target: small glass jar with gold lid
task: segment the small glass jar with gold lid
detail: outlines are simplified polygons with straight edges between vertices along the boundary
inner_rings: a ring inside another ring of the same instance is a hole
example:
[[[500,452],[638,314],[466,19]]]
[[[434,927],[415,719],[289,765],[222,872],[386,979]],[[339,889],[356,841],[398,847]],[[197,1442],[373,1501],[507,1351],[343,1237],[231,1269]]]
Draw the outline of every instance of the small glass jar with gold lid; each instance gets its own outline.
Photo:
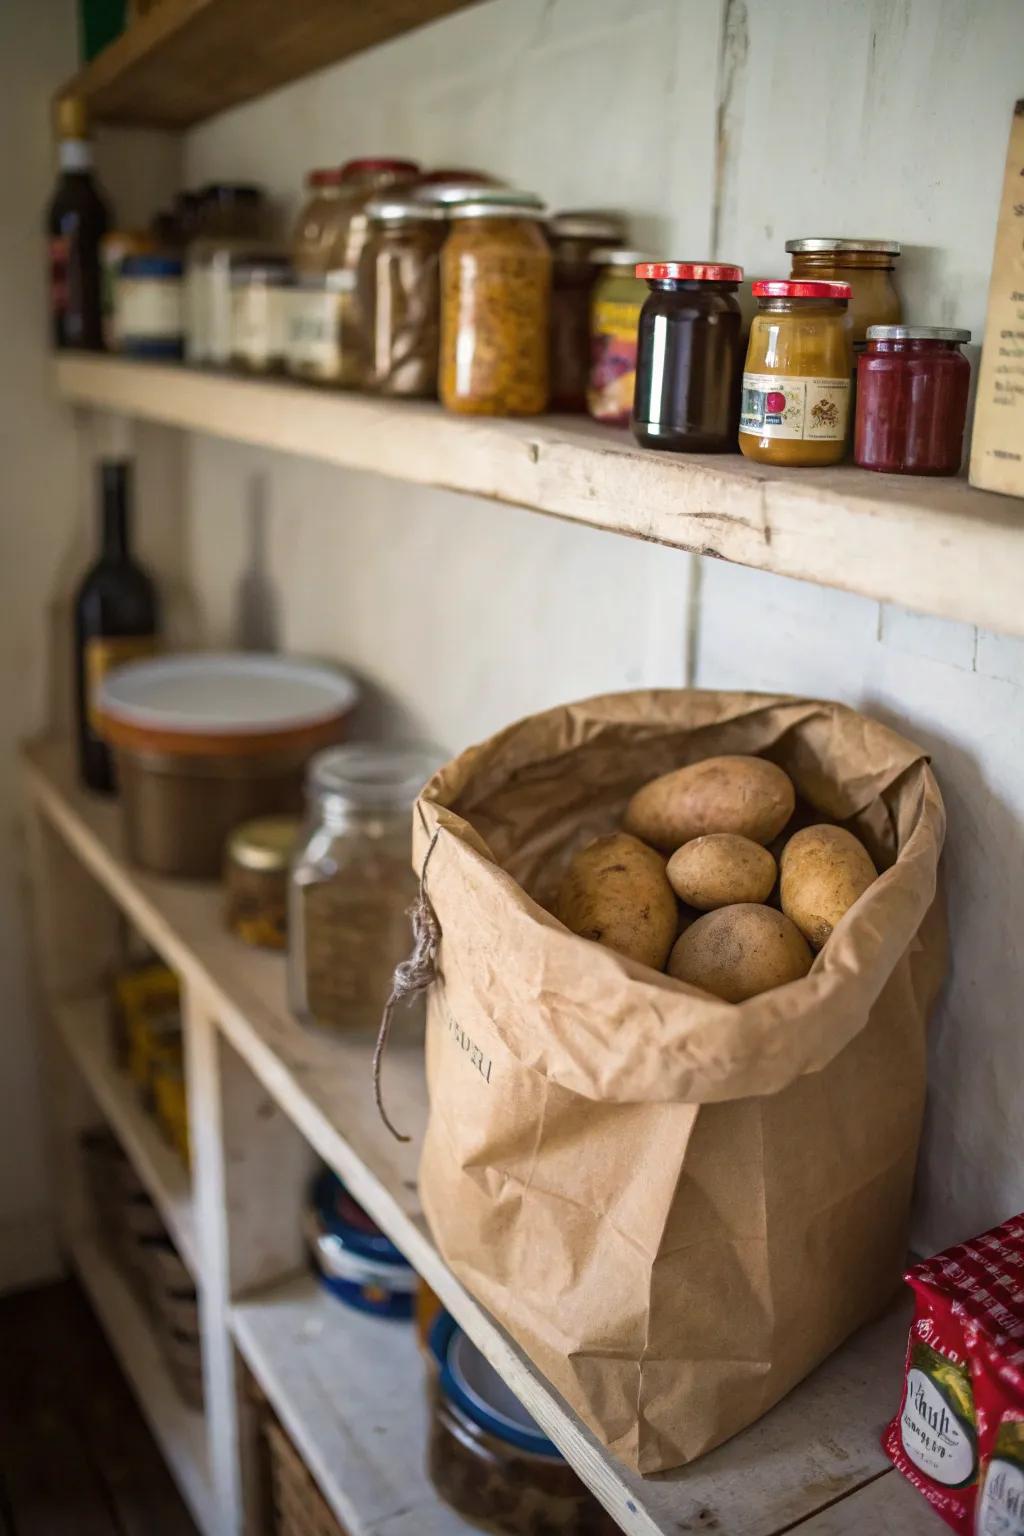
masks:
[[[228,929],[245,942],[256,947],[281,950],[286,947],[289,866],[300,828],[300,819],[293,816],[272,816],[249,821],[236,828],[228,841],[225,880],[225,918]]]

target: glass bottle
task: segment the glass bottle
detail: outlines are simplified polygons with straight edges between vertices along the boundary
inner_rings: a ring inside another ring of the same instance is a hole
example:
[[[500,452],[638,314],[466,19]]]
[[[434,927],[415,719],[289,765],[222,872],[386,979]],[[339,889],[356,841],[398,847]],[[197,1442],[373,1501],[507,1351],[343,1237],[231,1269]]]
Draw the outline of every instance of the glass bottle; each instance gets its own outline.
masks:
[[[54,347],[102,350],[104,345],[101,246],[110,224],[109,210],[92,173],[92,147],[89,139],[84,101],[77,97],[65,97],[57,105],[60,174],[47,213],[50,313]]]

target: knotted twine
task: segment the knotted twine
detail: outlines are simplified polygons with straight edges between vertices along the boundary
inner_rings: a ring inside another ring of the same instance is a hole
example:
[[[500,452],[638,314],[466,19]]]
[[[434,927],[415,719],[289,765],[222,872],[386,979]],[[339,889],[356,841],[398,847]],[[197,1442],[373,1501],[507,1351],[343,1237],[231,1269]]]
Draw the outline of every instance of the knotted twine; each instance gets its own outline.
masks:
[[[393,974],[391,991],[383,1011],[373,1057],[373,1081],[376,1106],[383,1123],[397,1140],[408,1143],[410,1137],[400,1132],[390,1120],[383,1104],[381,1081],[383,1062],[389,1040],[394,1013],[399,1003],[428,989],[437,977],[437,959],[441,936],[440,925],[427,893],[427,871],[440,831],[434,833],[422,867],[418,896],[408,910],[413,930],[413,948],[409,957],[398,963]]]

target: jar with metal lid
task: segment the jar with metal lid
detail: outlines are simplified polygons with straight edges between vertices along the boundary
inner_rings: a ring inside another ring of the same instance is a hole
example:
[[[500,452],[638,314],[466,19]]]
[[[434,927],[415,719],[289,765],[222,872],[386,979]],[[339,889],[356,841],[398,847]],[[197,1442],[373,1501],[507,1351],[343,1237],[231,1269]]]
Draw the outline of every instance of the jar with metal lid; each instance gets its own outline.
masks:
[[[341,206],[346,196],[354,190],[351,183],[346,187],[341,167],[311,169],[306,178],[308,197],[300,212],[293,231],[291,247],[294,266],[298,273],[324,272],[329,269]]]
[[[739,390],[742,362],[741,313],[736,294],[744,272],[739,265],[703,262],[645,262],[634,269],[650,290],[639,319],[632,429],[637,441],[646,447],[676,451],[710,453],[735,451],[739,406]]]
[[[246,184],[212,184],[201,190],[197,216],[197,234],[187,247],[185,273],[185,351],[188,362],[225,366],[230,358],[230,259],[246,250],[255,251],[260,242],[266,217],[266,204],[261,188]]]
[[[849,311],[852,341],[855,355],[865,348],[867,327],[876,324],[895,325],[902,320],[901,300],[893,282],[894,265],[902,251],[898,241],[854,238],[813,237],[786,241],[785,250],[792,256],[791,273],[792,278],[827,279],[845,281],[851,288]]]
[[[626,219],[620,214],[596,209],[558,212],[548,222],[547,233],[552,252],[552,275],[549,377],[549,407],[555,411],[582,411],[586,409],[590,353],[590,306],[597,270],[592,257],[597,250],[624,244],[627,234]]]
[[[363,342],[363,385],[381,395],[428,398],[436,396],[440,315],[440,253],[446,232],[446,214],[442,205],[406,197],[386,196],[367,203],[369,233],[360,268],[360,310],[366,327]]]
[[[551,253],[542,230],[543,208],[539,203],[507,196],[476,199],[451,206],[451,230],[441,255],[442,304],[439,392],[445,406],[462,414],[531,415],[544,411],[548,398]]]
[[[304,1219],[305,1237],[310,1258],[324,1288],[350,1308],[384,1318],[406,1321],[413,1317],[417,1283],[416,1271],[355,1199],[333,1171],[325,1169],[314,1180]]]
[[[165,360],[181,358],[183,349],[183,265],[179,255],[155,254],[125,256],[115,281],[113,330],[116,336],[116,350],[128,356]]]
[[[233,366],[250,372],[267,373],[283,369],[286,343],[287,301],[295,280],[289,261],[285,256],[272,257],[244,257],[231,265],[230,359]]]
[[[310,764],[307,780],[308,818],[292,864],[289,899],[288,993],[291,1009],[303,1022],[332,1029],[376,1028],[390,991],[395,965],[408,956],[412,932],[407,910],[416,896],[416,883],[410,867],[411,807],[423,784],[436,766],[436,758],[423,747],[360,745],[321,752]]]
[[[128,256],[152,254],[157,248],[157,243],[150,231],[115,229],[107,232],[102,238],[100,246],[101,307],[103,344],[106,350],[113,351],[118,350],[115,310],[115,289],[122,261]]]
[[[299,818],[292,816],[263,817],[243,823],[230,836],[227,847],[224,885],[225,893],[225,920],[228,930],[247,943],[257,947],[281,950],[286,947],[288,883],[290,860],[298,838],[301,824]]]
[[[854,458],[860,467],[887,472],[940,476],[956,475],[961,465],[970,380],[970,365],[959,349],[972,338],[969,330],[940,327],[880,325],[867,328],[867,348],[859,360]]]
[[[760,308],[752,323],[744,372],[739,444],[744,456],[760,462],[798,467],[830,465],[839,462],[844,456],[849,425],[852,359],[849,314],[850,286],[842,281],[770,280],[754,282],[752,289]]]
[[[644,253],[627,249],[597,249],[592,256],[596,274],[591,300],[590,323],[590,363],[587,391],[587,409],[594,419],[611,425],[629,426],[634,400],[639,317],[648,293],[647,284],[635,274],[637,266],[650,260]]]

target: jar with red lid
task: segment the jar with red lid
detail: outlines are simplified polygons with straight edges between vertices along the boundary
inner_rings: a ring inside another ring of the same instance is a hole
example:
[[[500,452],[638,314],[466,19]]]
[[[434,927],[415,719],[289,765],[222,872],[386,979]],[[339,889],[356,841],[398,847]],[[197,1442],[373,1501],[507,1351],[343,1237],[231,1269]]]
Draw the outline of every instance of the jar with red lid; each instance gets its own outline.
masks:
[[[852,351],[848,309],[851,296],[850,284],[838,280],[758,280],[751,287],[760,307],[751,327],[744,371],[738,445],[745,456],[758,462],[795,467],[822,466],[839,462],[845,453],[850,413]]]
[[[957,474],[961,464],[970,379],[970,365],[959,349],[972,338],[969,330],[901,325],[875,325],[867,328],[867,351],[861,355],[859,366],[854,459],[859,466],[877,471],[939,476]]]
[[[738,265],[703,262],[643,262],[636,266],[636,276],[647,281],[650,292],[640,313],[632,428],[637,441],[647,447],[687,452],[713,453],[735,451],[742,361],[740,308],[736,295],[744,270]]]

